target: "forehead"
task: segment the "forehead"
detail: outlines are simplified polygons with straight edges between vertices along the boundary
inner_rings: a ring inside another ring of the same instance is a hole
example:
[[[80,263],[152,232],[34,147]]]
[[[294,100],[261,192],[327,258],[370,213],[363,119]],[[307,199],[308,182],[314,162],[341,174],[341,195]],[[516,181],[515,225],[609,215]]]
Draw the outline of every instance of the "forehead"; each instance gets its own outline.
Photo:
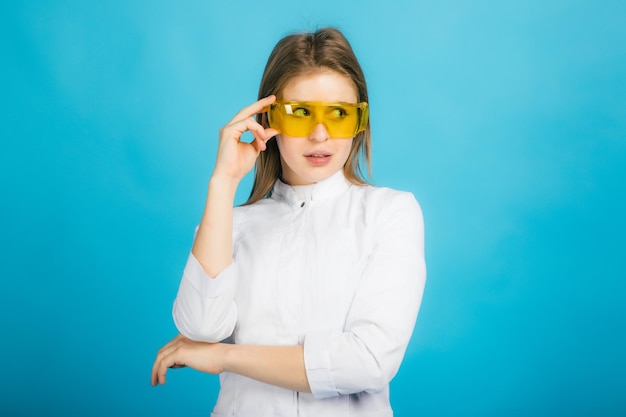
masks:
[[[290,101],[311,101],[334,102],[357,102],[357,89],[351,78],[337,72],[330,70],[325,70],[299,75],[291,78],[285,85],[280,95],[283,100]]]

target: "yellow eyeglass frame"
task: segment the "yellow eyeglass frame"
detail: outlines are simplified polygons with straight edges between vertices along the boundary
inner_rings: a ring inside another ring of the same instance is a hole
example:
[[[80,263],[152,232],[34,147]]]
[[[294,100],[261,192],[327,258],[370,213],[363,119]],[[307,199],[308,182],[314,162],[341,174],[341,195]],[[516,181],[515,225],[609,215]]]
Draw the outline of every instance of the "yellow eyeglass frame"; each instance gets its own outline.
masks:
[[[357,134],[365,130],[368,122],[369,110],[367,102],[353,103],[335,102],[276,101],[269,106],[268,115],[269,126],[288,136],[299,137],[308,137],[320,122],[325,128],[332,139],[351,139]]]

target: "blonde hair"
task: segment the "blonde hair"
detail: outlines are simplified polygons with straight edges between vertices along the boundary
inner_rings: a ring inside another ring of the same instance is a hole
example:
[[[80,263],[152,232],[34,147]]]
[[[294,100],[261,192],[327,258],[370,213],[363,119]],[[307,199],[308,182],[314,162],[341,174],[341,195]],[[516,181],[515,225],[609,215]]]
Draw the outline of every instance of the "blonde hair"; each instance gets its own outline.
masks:
[[[365,78],[360,65],[348,41],[337,28],[324,28],[311,33],[304,33],[288,35],[277,43],[269,57],[261,81],[258,95],[259,99],[271,95],[279,97],[286,84],[295,77],[330,70],[350,78],[356,87],[358,102],[368,102],[368,96]],[[269,195],[275,182],[281,175],[281,161],[276,139],[272,138],[267,143],[267,149],[260,154],[256,162],[254,183],[249,198],[245,204],[251,204]],[[346,179],[354,184],[363,185],[368,183],[361,169],[361,157],[367,164],[367,174],[371,177],[371,151],[370,124],[368,119],[366,129],[355,136],[352,143],[350,154],[343,168]],[[266,113],[257,116],[257,120],[267,129],[268,125]]]

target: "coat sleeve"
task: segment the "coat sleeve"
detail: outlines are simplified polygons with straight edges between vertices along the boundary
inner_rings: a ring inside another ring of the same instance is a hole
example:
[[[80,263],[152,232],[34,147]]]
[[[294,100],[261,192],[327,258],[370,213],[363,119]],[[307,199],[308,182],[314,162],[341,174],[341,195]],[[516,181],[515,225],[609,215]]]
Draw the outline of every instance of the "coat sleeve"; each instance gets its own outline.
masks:
[[[208,277],[196,258],[190,253],[173,307],[173,319],[179,332],[192,340],[208,342],[219,342],[229,337],[233,332],[237,319],[237,309],[234,299],[234,294],[237,277],[237,268],[234,262],[214,278]]]
[[[364,273],[354,296],[343,331],[310,333],[305,336],[304,345],[305,367],[313,395],[317,398],[325,398],[362,392],[378,392],[385,389],[398,370],[411,337],[421,302],[426,278],[424,254],[424,229],[421,209],[411,193],[396,193],[393,197],[377,199],[379,206],[372,208],[378,213],[374,222],[373,244]]]

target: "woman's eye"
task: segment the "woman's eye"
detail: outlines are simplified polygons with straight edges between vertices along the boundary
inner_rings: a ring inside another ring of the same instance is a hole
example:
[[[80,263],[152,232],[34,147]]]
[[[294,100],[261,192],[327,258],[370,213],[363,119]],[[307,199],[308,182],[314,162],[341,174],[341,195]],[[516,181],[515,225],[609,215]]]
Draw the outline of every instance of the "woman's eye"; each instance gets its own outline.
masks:
[[[337,118],[342,118],[346,116],[347,112],[342,108],[333,108],[331,112],[332,117]]]
[[[293,115],[299,117],[305,117],[310,115],[310,111],[306,108],[297,108],[293,111]]]

